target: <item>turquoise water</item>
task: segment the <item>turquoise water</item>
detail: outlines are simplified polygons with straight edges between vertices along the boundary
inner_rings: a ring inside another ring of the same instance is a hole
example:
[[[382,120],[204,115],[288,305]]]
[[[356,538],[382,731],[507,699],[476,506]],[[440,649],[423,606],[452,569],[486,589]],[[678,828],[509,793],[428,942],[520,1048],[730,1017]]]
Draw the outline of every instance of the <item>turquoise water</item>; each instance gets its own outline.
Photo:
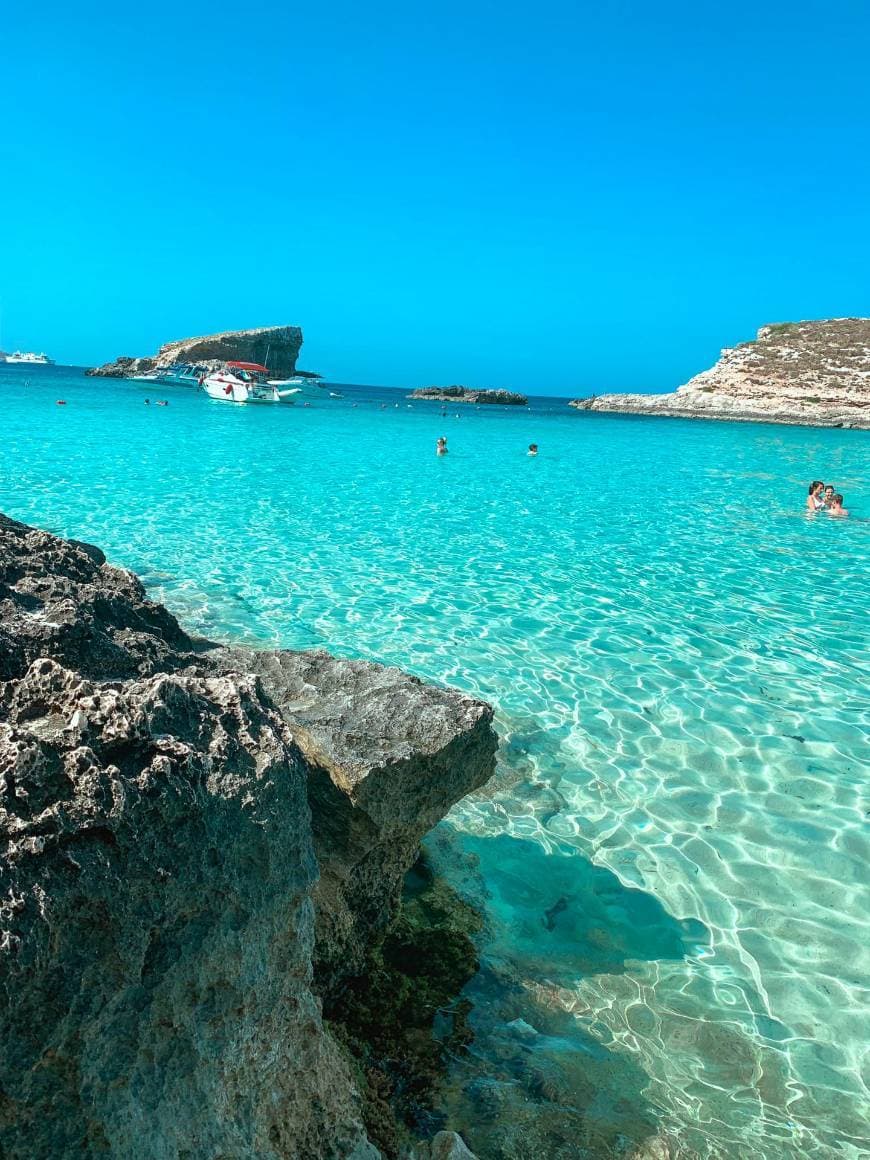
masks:
[[[102,545],[113,561],[130,567],[192,628],[211,635],[374,658],[485,696],[497,706],[502,748],[496,784],[458,806],[430,839],[431,856],[462,890],[486,906],[482,971],[474,983],[476,1042],[454,1068],[448,1115],[482,1157],[855,1157],[867,1155],[870,900],[865,785],[870,754],[870,433],[578,414],[555,401],[533,401],[532,410],[409,408],[400,393],[355,389],[333,403],[309,408],[230,407],[171,387],[169,408],[144,407],[137,384],[89,381],[70,371],[0,369],[4,406],[0,511]],[[834,480],[853,514],[847,521],[801,514],[809,478]],[[433,441],[444,433],[451,455],[436,460]],[[532,439],[542,446],[537,460],[523,454]]]

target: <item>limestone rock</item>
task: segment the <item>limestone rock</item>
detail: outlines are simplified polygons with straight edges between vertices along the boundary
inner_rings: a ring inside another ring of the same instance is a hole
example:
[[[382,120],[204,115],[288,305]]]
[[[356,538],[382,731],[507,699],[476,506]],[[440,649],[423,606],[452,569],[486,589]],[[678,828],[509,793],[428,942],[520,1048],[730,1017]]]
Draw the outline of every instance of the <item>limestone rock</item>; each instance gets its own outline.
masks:
[[[179,362],[191,362],[215,367],[228,360],[246,361],[267,365],[277,378],[289,377],[295,373],[297,359],[303,340],[301,328],[294,326],[278,326],[227,332],[173,341],[162,346],[155,356],[141,358],[121,357],[114,361],[88,371],[89,375],[104,377],[127,377]]]
[[[475,389],[455,385],[444,387],[433,386],[416,389],[409,394],[407,398],[455,403],[517,405],[528,406],[528,398],[524,395],[502,389]]]
[[[753,421],[852,428],[870,428],[870,319],[855,318],[768,325],[759,329],[756,340],[722,350],[719,362],[671,393],[654,395],[634,394],[608,394],[570,401],[570,405],[583,410]]]
[[[361,969],[373,933],[384,929],[397,908],[403,877],[415,859],[421,838],[446,814],[449,805],[485,783],[494,772],[496,743],[490,706],[454,691],[435,688],[395,669],[363,662],[337,659],[324,652],[261,651],[240,653],[229,649],[223,660],[231,669],[243,661],[246,669],[259,675],[267,692],[279,707],[307,761],[315,846],[322,875],[316,890],[318,980],[326,990],[342,975]]]
[[[49,655],[85,676],[102,678],[123,677],[176,668],[198,647],[166,609],[147,599],[142,583],[131,573],[108,565],[100,549],[74,540],[63,540],[0,515],[0,680],[21,677],[33,660]]]
[[[33,663],[21,680],[3,685],[0,733],[0,841],[2,845],[2,1014],[0,1018],[0,1133],[8,1160],[47,1156],[177,1157],[181,1155],[259,1157],[347,1155],[365,1142],[350,1077],[323,1029],[310,983],[313,930],[309,890],[317,874],[307,816],[305,767],[279,715],[261,699],[255,678],[238,674],[207,678],[162,675],[116,685],[96,685],[47,658]]]
[[[351,1068],[323,1024],[313,978],[315,957],[320,965],[319,994],[358,966],[393,913],[402,877],[416,855],[419,838],[463,795],[490,776],[496,742],[489,707],[453,691],[432,688],[395,670],[325,655],[219,649],[189,637],[131,574],[107,564],[98,548],[48,535],[0,516],[0,1135],[6,1160],[48,1156],[180,1160],[181,1156],[274,1160],[378,1157],[360,1122],[360,1100]]]

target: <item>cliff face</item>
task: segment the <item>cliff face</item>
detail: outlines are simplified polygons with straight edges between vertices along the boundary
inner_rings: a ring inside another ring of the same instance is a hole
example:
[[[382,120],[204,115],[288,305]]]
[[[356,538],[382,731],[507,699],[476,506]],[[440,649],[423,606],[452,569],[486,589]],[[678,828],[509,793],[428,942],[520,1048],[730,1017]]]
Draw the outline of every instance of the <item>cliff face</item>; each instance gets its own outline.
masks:
[[[293,326],[281,326],[242,330],[174,341],[163,345],[155,356],[137,358],[126,356],[88,371],[89,375],[108,377],[127,377],[178,362],[190,362],[216,365],[229,360],[246,361],[267,365],[276,377],[288,377],[295,373],[297,359],[303,340],[301,328]]]
[[[492,771],[495,743],[489,707],[454,692],[430,688],[394,670],[315,655],[218,650],[188,637],[169,613],[149,601],[136,577],[107,565],[98,549],[56,538],[0,517],[0,1137],[8,1160],[37,1156],[171,1158],[194,1155],[252,1158],[378,1157],[363,1128],[359,1094],[348,1058],[324,1029],[312,971],[319,958],[322,995],[355,969],[394,912],[399,882],[414,856],[419,835]]]
[[[571,406],[592,411],[619,411],[657,415],[766,421],[837,427],[870,427],[870,319],[838,319],[762,326],[755,341],[724,349],[717,364],[668,395],[605,395],[571,401]]]

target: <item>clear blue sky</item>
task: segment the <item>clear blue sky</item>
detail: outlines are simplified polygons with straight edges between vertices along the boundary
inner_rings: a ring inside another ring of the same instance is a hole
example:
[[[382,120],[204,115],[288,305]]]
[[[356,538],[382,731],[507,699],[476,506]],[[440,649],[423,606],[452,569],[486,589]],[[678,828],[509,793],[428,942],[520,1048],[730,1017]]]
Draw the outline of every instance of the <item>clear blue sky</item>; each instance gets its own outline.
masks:
[[[869,6],[863,1],[764,3],[502,1],[279,3],[49,3],[7,5],[3,19],[0,143],[0,289],[3,346],[45,349],[61,362],[94,363],[125,353],[151,353],[163,340],[222,329],[285,322],[301,324],[307,336],[301,364],[337,380],[402,385],[447,382],[529,388],[537,394],[671,388],[714,361],[720,347],[747,338],[765,321],[870,313]]]

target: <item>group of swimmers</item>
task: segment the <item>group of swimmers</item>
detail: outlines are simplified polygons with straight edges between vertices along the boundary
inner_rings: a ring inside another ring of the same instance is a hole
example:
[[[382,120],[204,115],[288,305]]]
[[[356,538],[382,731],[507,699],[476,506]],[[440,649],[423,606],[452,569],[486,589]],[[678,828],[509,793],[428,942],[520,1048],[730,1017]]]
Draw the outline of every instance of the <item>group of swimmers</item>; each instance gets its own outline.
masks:
[[[448,454],[447,438],[442,436],[437,439],[436,444],[436,456],[442,456]],[[532,456],[537,456],[538,452],[538,445],[535,443],[531,443],[528,448],[527,455]]]
[[[806,504],[807,510],[814,513],[824,511],[833,516],[848,516],[848,512],[843,506],[843,494],[835,493],[834,486],[830,484],[826,485],[822,481],[814,480],[809,486]]]

